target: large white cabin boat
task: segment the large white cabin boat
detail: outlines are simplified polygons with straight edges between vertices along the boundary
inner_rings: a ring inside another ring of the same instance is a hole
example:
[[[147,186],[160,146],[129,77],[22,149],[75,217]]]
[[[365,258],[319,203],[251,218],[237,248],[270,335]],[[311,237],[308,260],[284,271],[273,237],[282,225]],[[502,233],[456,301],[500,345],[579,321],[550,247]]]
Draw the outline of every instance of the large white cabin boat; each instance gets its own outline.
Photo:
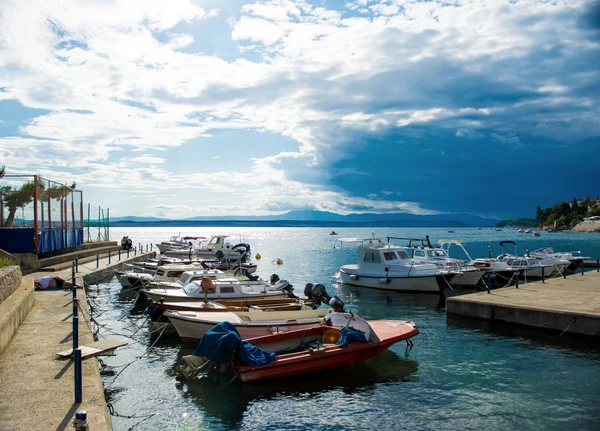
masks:
[[[444,286],[454,277],[455,273],[440,270],[437,265],[428,263],[418,263],[413,260],[405,247],[393,245],[381,238],[346,238],[340,239],[342,244],[359,243],[357,263],[344,265],[340,269],[340,276],[342,283],[352,285],[377,289],[407,292],[434,292],[439,293]]]

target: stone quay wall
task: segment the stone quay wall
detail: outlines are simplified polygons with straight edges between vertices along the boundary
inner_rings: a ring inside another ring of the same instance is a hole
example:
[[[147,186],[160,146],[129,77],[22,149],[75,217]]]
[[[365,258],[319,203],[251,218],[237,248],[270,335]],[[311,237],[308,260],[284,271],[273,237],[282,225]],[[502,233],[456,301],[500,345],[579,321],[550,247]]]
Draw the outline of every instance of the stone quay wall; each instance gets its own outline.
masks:
[[[20,285],[22,277],[22,273],[19,266],[8,266],[0,269],[0,304],[13,293]]]

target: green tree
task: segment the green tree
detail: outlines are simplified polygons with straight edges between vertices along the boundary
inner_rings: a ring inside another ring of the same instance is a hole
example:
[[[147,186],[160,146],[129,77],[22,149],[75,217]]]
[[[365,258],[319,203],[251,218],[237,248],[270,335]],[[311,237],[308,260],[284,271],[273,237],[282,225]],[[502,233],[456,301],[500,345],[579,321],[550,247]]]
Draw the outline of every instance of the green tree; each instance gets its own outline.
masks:
[[[2,226],[9,227],[13,224],[16,213],[18,209],[24,207],[32,201],[33,199],[34,182],[30,181],[22,185],[21,188],[13,188],[10,186],[5,186],[1,187],[3,203],[8,209],[9,213],[7,219],[2,224]]]
[[[536,215],[535,217],[538,222],[543,222],[542,215],[543,215],[543,211],[540,205],[539,204],[536,208]]]

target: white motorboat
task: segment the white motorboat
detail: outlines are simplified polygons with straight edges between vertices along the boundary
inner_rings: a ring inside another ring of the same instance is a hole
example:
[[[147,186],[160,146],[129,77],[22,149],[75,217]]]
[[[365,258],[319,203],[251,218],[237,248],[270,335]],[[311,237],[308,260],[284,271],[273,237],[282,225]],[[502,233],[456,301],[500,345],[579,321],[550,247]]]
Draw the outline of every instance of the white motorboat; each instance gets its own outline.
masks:
[[[506,263],[492,257],[484,258],[479,258],[473,259],[467,251],[461,241],[455,240],[440,240],[439,243],[449,256],[452,245],[460,247],[467,258],[466,266],[480,269],[483,273],[479,283],[486,286],[491,281],[495,286],[500,287],[510,284],[513,280],[517,271],[509,267]]]
[[[506,253],[499,255],[497,259],[506,263],[511,268],[514,270],[518,270],[525,278],[531,277],[532,278],[537,278],[550,277],[555,271],[557,269],[553,263],[543,259],[537,259],[525,256],[525,257],[518,256],[517,246],[514,241],[501,241],[500,246],[504,252],[504,244],[512,244],[515,248],[515,254],[513,255]]]
[[[429,263],[418,263],[409,257],[409,252],[405,247],[397,246],[389,243],[390,236],[387,241],[381,238],[372,237],[364,239],[360,238],[346,238],[340,239],[343,248],[343,244],[358,243],[358,255],[356,264],[343,265],[339,270],[342,283],[352,285],[377,289],[390,290],[406,292],[434,292],[439,293],[456,274],[451,272],[440,270],[437,265]]]
[[[249,283],[264,284],[264,281],[260,280],[258,276],[250,276],[246,273],[244,273],[238,268],[232,271],[224,272],[220,270],[210,269],[200,269],[185,271],[177,281],[162,281],[157,279],[143,280],[143,287],[147,289],[154,289],[158,288],[167,289],[180,289],[194,281],[201,281],[205,276],[214,280],[217,279],[234,278],[240,280],[249,281]],[[275,273],[272,277],[272,279],[277,275]]]
[[[164,241],[155,245],[162,254],[167,250],[177,248],[188,248],[193,245],[195,241],[206,239],[205,237],[193,236],[187,236],[175,235],[170,237],[169,241]]]
[[[582,255],[581,251],[565,252],[559,252],[555,251],[552,247],[545,247],[533,251],[529,254],[533,257],[541,257],[548,260],[557,259],[569,261],[568,262],[567,268],[572,271],[581,266],[585,259],[590,259],[590,257],[586,257]]]
[[[181,278],[181,277],[185,271],[201,269],[202,265],[190,264],[188,265],[166,265],[158,267],[155,273],[130,271],[116,271],[115,273],[122,287],[133,288],[141,288],[145,281],[161,281],[174,282]]]
[[[239,260],[250,255],[251,248],[249,244],[243,243],[234,244],[226,240],[230,235],[219,234],[213,236],[206,242],[194,247],[171,249],[165,251],[164,255],[174,257],[183,257],[207,259],[212,259],[216,258],[220,260]]]
[[[331,309],[321,309],[312,310],[282,311],[273,311],[263,312],[257,311],[237,312],[222,312],[218,313],[210,312],[178,311],[171,310],[164,313],[177,332],[183,342],[198,342],[206,332],[219,322],[227,321],[233,324],[242,339],[275,334],[296,330],[307,329],[321,325],[324,317],[331,313]]]
[[[409,256],[416,262],[421,263],[434,263],[439,269],[456,273],[458,275],[451,279],[450,284],[458,286],[472,287],[478,285],[487,270],[467,264],[462,260],[450,257],[446,249],[442,247],[443,244],[449,244],[453,243],[458,244],[462,247],[462,244],[456,240],[443,240],[439,242],[441,246],[433,247],[427,234],[425,239],[416,240],[409,238],[394,238],[401,240],[408,240],[409,242],[406,249],[413,253]],[[412,245],[416,241],[420,241],[421,245]]]
[[[293,288],[286,280],[279,280],[274,285],[264,281],[260,282],[243,281],[233,278],[223,278],[214,280],[208,279],[212,286],[204,290],[202,286],[205,282],[205,278],[201,281],[196,280],[192,282],[180,289],[169,288],[145,289],[140,290],[147,298],[153,301],[176,302],[182,302],[204,300],[211,300],[221,302],[229,300],[252,299],[268,299],[287,298],[294,297],[292,292]]]

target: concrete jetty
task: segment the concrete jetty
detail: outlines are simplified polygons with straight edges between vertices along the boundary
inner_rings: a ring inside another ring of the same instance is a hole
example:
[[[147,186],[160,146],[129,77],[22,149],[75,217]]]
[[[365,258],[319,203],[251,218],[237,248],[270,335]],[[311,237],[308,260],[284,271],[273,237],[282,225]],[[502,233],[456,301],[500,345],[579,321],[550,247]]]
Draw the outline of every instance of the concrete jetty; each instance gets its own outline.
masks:
[[[547,279],[544,284],[540,281],[521,284],[518,289],[514,286],[491,290],[490,294],[482,292],[448,298],[446,302],[447,317],[456,316],[494,321],[498,321],[580,335],[600,337],[600,273],[596,271],[588,271],[583,274],[579,273],[569,275],[566,279],[562,277]]]
[[[0,325],[13,326],[16,320],[20,324],[0,355],[0,387],[2,391],[0,398],[0,431],[29,430],[47,431],[73,429],[73,420],[76,410],[86,410],[90,430],[111,430],[111,423],[100,375],[98,361],[93,357],[83,360],[82,372],[83,380],[83,403],[74,403],[74,367],[72,359],[58,359],[57,353],[72,348],[72,291],[33,291],[34,279],[49,275],[48,271],[23,275],[20,286],[0,306],[0,316],[14,316],[0,321]],[[95,276],[102,271],[110,271],[124,263],[147,258],[154,253],[139,253],[134,257],[118,261],[113,255],[111,265],[107,257],[80,265],[76,278],[78,284],[82,284],[82,279]],[[79,346],[93,343],[93,336],[88,326],[89,316],[84,289],[78,289],[77,293],[81,309],[79,313]],[[59,274],[66,280],[71,280],[71,268],[53,273]]]

